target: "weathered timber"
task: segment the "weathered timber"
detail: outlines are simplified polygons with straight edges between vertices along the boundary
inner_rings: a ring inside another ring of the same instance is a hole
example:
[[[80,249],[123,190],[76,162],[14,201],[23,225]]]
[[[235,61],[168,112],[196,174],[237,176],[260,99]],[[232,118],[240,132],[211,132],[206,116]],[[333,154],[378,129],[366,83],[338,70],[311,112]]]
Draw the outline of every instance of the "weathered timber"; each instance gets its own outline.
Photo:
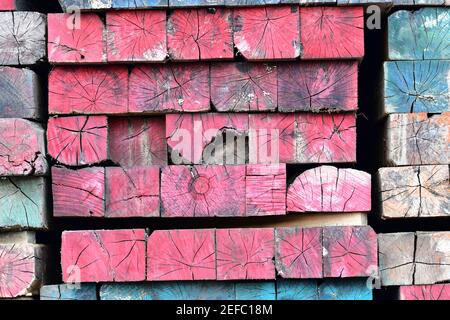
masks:
[[[277,107],[277,70],[275,66],[267,64],[257,64],[241,62],[235,63],[213,63],[211,66],[211,101],[217,111],[231,112],[238,111],[274,111]]]
[[[414,284],[430,284],[441,283],[450,281],[450,232],[416,232],[415,270],[414,277]]]
[[[6,177],[0,179],[0,229],[48,229],[48,224],[47,189],[45,178],[37,177]]]
[[[245,185],[246,205],[246,216],[282,215],[286,214],[286,164],[272,164],[268,165],[246,165]]]
[[[391,0],[393,5],[396,6],[422,6],[445,5],[449,5],[450,3],[447,3],[446,0]]]
[[[147,167],[134,167],[130,168],[112,167],[105,168],[105,196],[106,202],[105,217],[112,218],[145,217],[159,217],[160,213],[160,180],[159,167],[155,166],[149,166]]]
[[[301,50],[299,14],[297,6],[278,6],[280,7],[248,8],[238,8],[234,10],[234,21],[233,25],[234,31],[234,43],[239,52],[248,60],[255,61],[253,60],[294,59],[299,58]]]
[[[353,169],[341,169],[330,166],[323,166],[307,170],[298,176],[288,188],[287,197],[287,212],[358,212],[371,211],[371,175],[365,172]]]
[[[52,174],[53,215],[56,217],[105,217],[105,169],[96,167],[73,170],[60,167],[52,167]]]
[[[119,0],[58,0],[62,8],[65,12],[72,12],[75,10],[89,10],[104,9],[108,9],[112,8],[112,5],[113,1],[121,1]],[[140,0],[133,0],[134,2],[138,1],[142,1]]]
[[[450,111],[450,60],[438,60],[436,61],[393,61],[384,63],[384,113],[406,113],[415,112],[438,113]]]
[[[0,176],[17,176],[40,175],[45,175],[48,170],[48,165],[45,156],[45,131],[41,125],[30,121],[16,118],[0,119]]]
[[[17,244],[22,243],[26,243],[35,244],[36,242],[36,232],[32,231],[8,231],[6,232],[1,232],[0,235],[0,244],[4,244],[13,243]]]
[[[179,64],[159,64],[157,65],[137,66],[132,70],[129,81],[129,112],[134,113],[182,112],[193,112],[208,111],[210,107],[209,66],[205,64],[191,64],[187,65]]]
[[[391,5],[393,0],[337,0],[337,5],[340,6],[358,5],[369,4],[386,5],[390,6]]]
[[[171,59],[175,61],[189,61],[219,59],[232,59],[234,56],[233,48],[232,25],[232,14],[231,10],[222,8],[217,8],[213,10],[203,9],[184,9],[174,10],[170,15],[168,21],[167,31],[168,51]]]
[[[83,284],[68,284],[46,285],[40,288],[40,300],[67,300],[71,301],[76,300],[97,300],[96,284],[87,283]]]
[[[231,282],[205,281],[187,282],[177,281],[175,282],[164,282],[142,283],[135,284],[131,283],[111,284],[103,284],[100,289],[100,300],[175,300],[179,301],[192,300],[235,300],[235,285]]]
[[[126,282],[141,281],[145,280],[145,231],[142,229],[131,229],[129,230],[108,230],[86,231],[66,231],[62,233],[61,263],[63,275],[63,282],[68,283],[93,282]]]
[[[319,285],[319,300],[372,300],[372,289],[368,285],[368,280],[365,278],[356,278],[352,279],[326,279],[323,283]]]
[[[128,69],[124,66],[90,67],[55,67],[49,76],[49,114],[114,114],[127,113],[128,109]]]
[[[248,131],[248,115],[232,113],[225,114],[213,113],[203,113],[201,114],[172,114],[166,115],[166,132],[167,142],[172,163],[179,164],[244,164],[246,161],[245,142]]]
[[[450,284],[436,284],[432,285],[426,285],[404,286],[399,286],[399,300],[450,300]]]
[[[312,279],[296,280],[287,279],[285,280],[277,280],[277,300],[318,300],[318,290],[317,281]]]
[[[44,60],[46,56],[46,15],[35,12],[0,12],[0,65],[33,65]]]
[[[19,244],[13,243],[7,244],[0,244],[0,298],[14,298],[33,295],[38,293],[40,287],[44,279],[45,271],[45,262],[46,260],[45,247],[41,245],[23,243]]]
[[[226,6],[234,7],[249,6],[253,7],[254,6],[262,6],[273,5],[283,3],[298,3],[298,1],[284,0],[224,0]]]
[[[106,62],[107,57],[106,38],[106,32],[104,24],[98,15],[88,13],[80,15],[75,15],[67,13],[52,13],[48,15],[48,56],[49,62],[54,64],[75,63],[79,64],[86,63],[99,63]]]
[[[52,158],[65,165],[76,166],[98,163],[108,159],[107,131],[108,126],[106,116],[76,116],[72,117],[50,118],[48,122],[47,131],[47,140],[48,152]]]
[[[0,67],[0,89],[2,93],[0,96],[0,118],[17,118],[40,119],[42,118],[44,112],[40,102],[41,94],[40,82],[36,73],[31,70],[7,67]]]
[[[142,166],[157,165],[162,166],[168,164],[167,153],[167,147],[165,135],[165,117],[152,117],[150,118],[116,118],[108,119],[109,130],[108,135],[109,156],[112,161],[125,168],[130,168],[136,166]]]
[[[217,280],[258,280],[275,279],[275,272],[274,257],[275,253],[274,234],[273,228],[261,229],[255,229],[249,228],[247,229],[220,229],[216,230],[216,242],[217,276]]]
[[[214,165],[212,166],[167,166],[162,169],[161,178],[161,198],[162,202],[161,217],[203,217],[226,216],[245,216],[246,212],[245,173],[245,166],[230,166]]]
[[[15,10],[17,9],[16,2],[16,0],[3,0],[0,4],[0,11],[4,11]]]
[[[450,196],[448,191],[449,185],[449,172],[448,165],[431,165],[427,166],[412,166],[392,168],[380,168],[378,171],[378,182],[381,201],[381,215],[383,219],[396,218],[437,217],[444,217],[450,215]]]
[[[278,66],[278,109],[283,112],[304,111],[345,111],[356,110],[358,106],[358,64],[354,61],[350,62],[340,61],[330,61],[322,62],[283,63]]]
[[[250,281],[248,282],[235,282],[236,300],[276,300],[276,295],[275,282],[271,281]]]
[[[111,11],[106,13],[107,42],[108,62],[161,62],[165,60],[167,56],[166,21],[166,12],[162,10],[152,10],[150,11]]]
[[[300,7],[300,30],[302,50],[302,59],[345,59],[349,58],[356,59],[361,59],[364,55],[364,11],[363,7],[342,8],[332,7]]]
[[[393,114],[388,115],[386,127],[386,160],[388,164],[397,166],[406,165],[411,165],[450,164],[450,112],[443,113],[445,114],[429,116],[425,113]]]
[[[147,280],[151,281],[170,280],[216,280],[215,243],[215,230],[211,229],[198,229],[196,230],[161,230],[155,231],[147,238]]]
[[[324,249],[323,262],[323,267],[324,277],[341,277],[339,278],[373,276],[374,272],[376,274],[378,266],[377,247],[377,235],[370,226],[349,226],[347,227],[329,227],[323,229],[323,245]]]
[[[224,5],[224,0],[169,0],[169,6],[172,7],[203,7],[201,6],[211,7]]]
[[[415,267],[414,263],[415,255],[415,233],[386,233],[384,234],[378,234],[378,241],[379,251],[378,255],[379,259],[379,266],[381,285],[385,286],[400,285],[408,285],[414,283],[414,279]]]
[[[298,113],[296,116],[296,140],[295,163],[328,163],[351,162],[356,162],[356,118],[353,113],[331,114]]]
[[[395,12],[388,17],[388,58],[391,60],[418,60],[441,59],[450,59],[450,23],[450,12],[449,8],[433,8],[429,7],[414,11],[401,10]]]
[[[323,277],[322,264],[322,253],[323,249],[322,242],[322,228],[312,228],[290,227],[275,228],[275,261],[277,272],[282,278],[296,278],[300,279],[319,278]]]

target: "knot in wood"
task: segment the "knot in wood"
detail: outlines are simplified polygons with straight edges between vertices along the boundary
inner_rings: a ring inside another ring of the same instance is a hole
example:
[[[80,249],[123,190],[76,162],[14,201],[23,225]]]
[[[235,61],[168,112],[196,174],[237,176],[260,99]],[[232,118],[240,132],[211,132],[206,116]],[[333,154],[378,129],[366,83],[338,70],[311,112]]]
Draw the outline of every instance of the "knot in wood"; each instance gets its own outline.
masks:
[[[195,178],[192,185],[193,187],[194,192],[198,194],[206,194],[209,190],[210,186],[209,183],[209,179],[205,178],[207,177],[200,176]]]

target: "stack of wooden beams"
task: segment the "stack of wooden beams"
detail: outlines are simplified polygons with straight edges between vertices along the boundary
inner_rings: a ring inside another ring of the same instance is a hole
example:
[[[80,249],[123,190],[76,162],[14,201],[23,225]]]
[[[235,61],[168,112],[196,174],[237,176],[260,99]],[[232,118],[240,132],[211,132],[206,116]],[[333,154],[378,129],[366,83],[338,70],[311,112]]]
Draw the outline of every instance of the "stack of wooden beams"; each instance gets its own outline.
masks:
[[[19,9],[31,9],[22,1],[2,1],[0,5],[0,155],[0,298],[12,298],[28,296],[38,293],[45,274],[45,265],[46,247],[36,243],[34,231],[48,229],[47,182],[48,165],[46,160],[45,133],[42,123],[45,115],[41,101],[41,91],[39,77],[32,69],[46,58],[46,16],[36,12],[15,11]]]
[[[137,229],[65,231],[62,235],[61,260],[64,285],[43,286],[41,294],[42,299],[95,299],[99,289],[101,299],[125,299],[212,298],[243,299],[254,297],[281,299],[372,299],[370,280],[377,272],[377,236],[366,223],[366,215],[371,209],[371,174],[348,167],[356,164],[356,114],[358,107],[358,65],[364,54],[364,9],[360,6],[326,7],[303,7],[294,2],[270,7],[263,1],[110,1],[59,0],[65,13],[48,14],[48,60],[54,67],[49,76],[47,139],[48,153],[51,158],[53,216],[57,219],[183,218],[188,219],[242,217],[232,229],[151,230]],[[334,1],[341,5],[358,4],[347,1]],[[262,222],[263,216],[274,220]]]
[[[437,218],[450,219],[449,167],[450,159],[450,88],[450,9],[442,7],[427,7],[416,11],[399,10],[390,15],[388,19],[388,61],[384,63],[384,108],[385,138],[385,165],[392,166],[379,169],[377,177],[382,219],[430,219]],[[406,233],[379,234],[381,283],[385,286],[400,286],[399,293],[400,299],[449,299],[448,285],[435,283],[449,282],[450,232],[412,232]]]

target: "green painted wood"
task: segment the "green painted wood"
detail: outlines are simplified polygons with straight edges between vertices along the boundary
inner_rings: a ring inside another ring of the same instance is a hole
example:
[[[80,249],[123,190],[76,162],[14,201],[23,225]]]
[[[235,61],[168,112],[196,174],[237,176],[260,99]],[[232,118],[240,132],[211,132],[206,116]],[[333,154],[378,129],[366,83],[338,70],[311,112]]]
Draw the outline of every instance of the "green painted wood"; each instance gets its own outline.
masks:
[[[48,229],[47,218],[47,201],[46,203],[47,190],[45,178],[39,177],[9,177],[5,178],[0,178],[0,229]]]
[[[319,287],[319,299],[322,300],[372,300],[372,288],[367,285],[372,283],[365,278],[353,278],[349,279],[326,279]]]
[[[384,67],[384,108],[386,114],[393,113],[425,112],[430,113],[440,113],[450,110],[450,60],[435,60],[431,61],[405,61],[385,62]]]
[[[86,283],[82,284],[66,284],[52,285],[48,285],[41,287],[40,292],[40,300],[97,300],[96,284],[90,283]]]
[[[388,47],[389,51],[388,56],[389,60],[418,60],[441,59],[450,59],[450,8],[438,7],[429,7],[414,11],[409,11],[403,10],[397,11],[390,15],[388,19]]]

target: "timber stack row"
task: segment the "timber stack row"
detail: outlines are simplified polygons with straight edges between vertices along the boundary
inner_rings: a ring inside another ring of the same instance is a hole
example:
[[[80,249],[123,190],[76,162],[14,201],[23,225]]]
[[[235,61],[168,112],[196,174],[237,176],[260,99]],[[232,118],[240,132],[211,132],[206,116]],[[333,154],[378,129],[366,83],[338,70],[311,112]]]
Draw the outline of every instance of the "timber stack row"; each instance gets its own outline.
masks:
[[[442,7],[425,7],[416,11],[404,10],[396,11],[388,17],[388,61],[384,62],[384,110],[380,121],[384,126],[384,167],[379,169],[377,175],[377,191],[380,204],[379,211],[382,219],[420,219],[443,218],[448,224],[450,217],[450,203],[449,182],[450,146],[450,9]],[[379,261],[381,285],[386,286],[399,286],[399,298],[407,300],[450,300],[449,284],[442,284],[450,281],[450,232],[419,232],[379,234]]]
[[[365,4],[372,1],[268,1],[101,0],[59,0],[64,13],[39,14],[20,0],[0,3],[0,64],[0,119],[0,299],[39,295],[41,299],[68,300],[163,300],[218,299],[371,300],[373,286],[399,286],[399,299],[450,299],[449,232],[386,233],[377,235],[367,223],[367,214],[380,214],[383,219],[449,216],[449,157],[450,11],[443,0],[392,2],[399,6],[433,5],[416,11],[396,10],[388,18],[389,61],[384,64],[384,107],[378,120],[385,125],[385,168],[379,169],[372,187],[371,174],[357,169],[357,127],[359,64],[364,57]],[[61,275],[46,281],[47,247],[36,243],[36,233],[52,233],[52,226],[69,218],[105,224],[103,230],[76,230],[59,233]],[[214,228],[180,229],[178,224],[166,231],[143,227],[108,229],[111,218],[126,225],[130,218],[149,218],[168,221],[206,218],[218,225]],[[47,81],[39,72],[49,62],[53,66]],[[232,228],[222,228],[219,219],[235,219]],[[385,8],[393,1],[377,2]],[[302,6],[311,3],[328,6]],[[372,188],[376,202],[372,207]]]

